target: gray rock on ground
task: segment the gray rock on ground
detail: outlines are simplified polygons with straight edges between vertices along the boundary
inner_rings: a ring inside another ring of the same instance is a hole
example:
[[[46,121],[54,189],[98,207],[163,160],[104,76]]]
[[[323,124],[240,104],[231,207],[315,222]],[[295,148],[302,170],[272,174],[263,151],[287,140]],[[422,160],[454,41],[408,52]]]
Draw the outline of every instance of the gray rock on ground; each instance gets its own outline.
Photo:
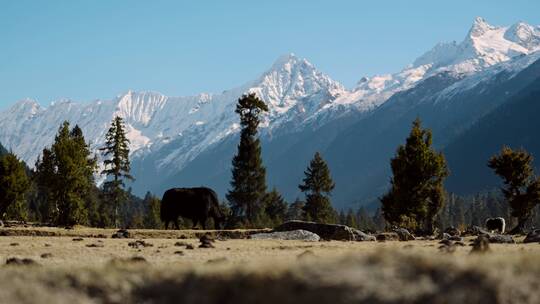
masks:
[[[316,242],[320,241],[320,236],[312,232],[306,230],[298,229],[300,230],[284,231],[275,232],[267,233],[259,233],[251,235],[251,239],[266,240],[266,239],[289,240],[298,240],[303,241]]]
[[[535,229],[528,233],[523,241],[524,243],[539,242],[540,242],[540,229]]]
[[[305,221],[293,220],[284,223],[274,229],[274,231],[280,232],[284,231],[305,230],[316,234],[325,240],[336,240],[353,241],[355,240],[354,229],[344,225],[330,224],[325,224]]]
[[[365,233],[360,230],[354,229],[353,232],[355,237],[355,241],[376,241],[376,237],[372,235]]]
[[[393,230],[398,236],[400,241],[404,241],[415,240],[415,238],[407,229],[403,228],[397,228]]]
[[[516,243],[512,236],[511,235],[497,234],[486,234],[486,235],[490,243],[508,244],[512,244]]]
[[[395,232],[383,232],[376,235],[376,240],[379,241],[397,241],[400,239],[398,234]]]

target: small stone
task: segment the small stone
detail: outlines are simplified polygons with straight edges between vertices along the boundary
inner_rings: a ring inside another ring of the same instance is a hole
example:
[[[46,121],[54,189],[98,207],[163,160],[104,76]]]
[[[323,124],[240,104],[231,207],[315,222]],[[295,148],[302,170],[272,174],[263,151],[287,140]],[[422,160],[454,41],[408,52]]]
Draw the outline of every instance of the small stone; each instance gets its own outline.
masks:
[[[184,256],[184,252],[182,251],[176,251],[173,253],[181,256]]]
[[[6,265],[39,265],[38,263],[33,260],[29,258],[22,258],[11,257],[13,258],[8,258],[6,261]]]
[[[44,253],[39,256],[44,259],[51,258],[52,256],[52,254],[50,253]]]
[[[105,246],[102,244],[97,243],[93,243],[91,244],[87,244],[86,247],[93,248],[101,248]]]
[[[15,243],[10,243],[10,246],[19,246],[19,243],[13,242]]]
[[[194,248],[194,246],[190,244],[187,244],[186,247],[186,249],[191,250],[195,249]]]
[[[78,238],[73,238],[72,241],[78,242],[79,241],[83,241],[84,239],[80,237],[76,237]]]

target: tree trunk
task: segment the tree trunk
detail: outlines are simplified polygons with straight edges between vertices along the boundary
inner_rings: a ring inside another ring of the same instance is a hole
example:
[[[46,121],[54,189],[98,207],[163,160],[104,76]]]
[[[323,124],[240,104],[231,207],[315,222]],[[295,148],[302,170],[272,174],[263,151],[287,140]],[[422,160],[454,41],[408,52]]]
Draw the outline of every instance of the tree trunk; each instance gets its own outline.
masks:
[[[514,228],[508,233],[513,235],[518,234],[525,234],[525,226],[528,219],[527,217],[522,217],[518,219],[518,223],[515,228]]]

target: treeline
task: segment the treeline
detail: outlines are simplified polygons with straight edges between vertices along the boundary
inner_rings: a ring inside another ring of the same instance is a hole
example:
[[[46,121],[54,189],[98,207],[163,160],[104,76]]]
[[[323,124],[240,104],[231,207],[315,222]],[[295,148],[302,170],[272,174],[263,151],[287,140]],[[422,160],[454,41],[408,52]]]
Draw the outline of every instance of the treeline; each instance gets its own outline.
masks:
[[[237,152],[232,161],[232,176],[229,190],[220,206],[227,219],[226,228],[272,227],[285,221],[297,219],[328,223],[341,223],[364,230],[382,230],[397,226],[406,228],[418,234],[432,234],[436,228],[442,229],[451,226],[463,228],[469,225],[482,225],[487,217],[504,216],[514,227],[513,232],[523,232],[526,228],[539,223],[540,179],[534,173],[532,156],[526,151],[503,147],[500,153],[487,160],[487,165],[502,178],[504,185],[501,191],[464,197],[448,194],[444,188],[444,180],[450,173],[443,154],[433,149],[431,131],[422,127],[420,119],[414,121],[409,135],[390,161],[392,172],[389,190],[380,199],[381,207],[372,215],[365,208],[337,211],[332,207],[331,194],[335,187],[329,167],[319,152],[315,152],[298,186],[304,196],[288,204],[276,189],[268,190],[266,183],[266,169],[263,163],[258,129],[263,112],[269,111],[266,104],[252,93],[239,98],[235,111],[239,115],[241,128]],[[99,227],[163,228],[159,217],[160,199],[149,193],[142,199],[132,195],[125,182],[135,179],[130,173],[129,141],[126,137],[124,123],[120,117],[115,117],[106,135],[106,142],[99,150],[103,158],[102,167],[98,168],[97,157],[92,154],[80,128],[65,122],[61,125],[52,146],[44,148],[32,171],[12,153],[4,153],[0,158],[0,214],[3,219],[34,221],[57,226],[85,225]],[[100,188],[96,187],[95,174],[104,180]],[[182,227],[191,227],[190,221],[182,221]]]

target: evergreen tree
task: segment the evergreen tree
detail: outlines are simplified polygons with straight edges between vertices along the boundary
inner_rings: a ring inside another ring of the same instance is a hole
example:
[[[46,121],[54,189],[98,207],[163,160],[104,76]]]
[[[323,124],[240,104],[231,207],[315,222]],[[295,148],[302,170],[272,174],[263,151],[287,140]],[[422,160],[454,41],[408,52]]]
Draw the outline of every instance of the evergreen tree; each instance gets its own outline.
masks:
[[[148,229],[159,229],[163,227],[160,217],[160,200],[149,192],[147,192],[143,201],[144,207],[145,205],[146,210],[144,218],[144,227]]]
[[[494,170],[496,174],[502,178],[505,185],[501,190],[508,203],[512,209],[512,215],[518,219],[518,224],[510,233],[524,233],[525,225],[529,218],[534,207],[540,203],[540,178],[535,178],[532,165],[533,157],[526,150],[513,150],[508,147],[503,147],[501,153],[492,157],[488,162],[488,166]]]
[[[260,120],[260,116],[262,112],[269,111],[264,102],[253,93],[250,94],[244,95],[238,100],[235,112],[240,116],[241,131],[237,154],[234,157],[232,161],[232,174],[231,189],[226,196],[231,205],[233,217],[241,221],[247,221],[250,226],[257,225],[264,211],[263,200],[266,193],[266,170],[262,162],[260,141],[257,135],[257,131]]]
[[[303,220],[305,217],[305,212],[304,210],[305,202],[297,198],[288,208],[286,218],[286,220]]]
[[[114,207],[113,220],[117,228],[119,223],[119,213],[120,205],[127,200],[126,194],[123,188],[125,186],[124,179],[135,180],[130,174],[129,147],[129,141],[126,137],[124,124],[121,117],[116,116],[113,120],[109,129],[106,135],[106,140],[105,145],[101,150],[105,159],[104,162],[105,169],[100,173],[105,175],[109,178],[104,184],[103,189],[113,203]]]
[[[30,184],[28,177],[25,170],[25,166],[13,153],[8,153],[0,156],[0,219],[6,217],[15,220],[27,220],[27,208],[24,195],[29,188]]]
[[[443,180],[449,175],[444,156],[440,153],[433,150],[431,130],[422,129],[420,120],[416,119],[413,123],[412,129],[405,145],[399,147],[396,155],[391,161],[391,167],[393,174],[390,191],[381,198],[382,208],[385,219],[389,224],[407,228],[419,233],[431,234],[433,230],[433,219],[442,207],[444,202]]]
[[[352,228],[358,228],[357,226],[356,217],[352,209],[349,209],[346,216],[345,225],[348,226]]]
[[[335,185],[331,178],[330,171],[326,163],[321,156],[319,152],[316,152],[307,169],[304,173],[305,177],[303,180],[303,184],[299,185],[299,189],[306,194],[306,203],[304,209],[308,220],[324,223],[332,223],[336,221],[335,212],[331,204],[329,197]]]
[[[368,212],[364,206],[362,206],[358,209],[357,216],[357,225],[360,230],[371,231],[373,231],[378,230],[377,229],[372,217],[370,216]]]
[[[346,219],[347,221],[346,215],[343,209],[341,209],[338,214],[337,217],[339,225],[340,224],[345,225],[346,223]]]
[[[265,199],[265,213],[270,225],[276,226],[282,223],[285,219],[287,215],[288,208],[287,204],[281,195],[275,187],[271,192],[267,193]]]
[[[85,204],[85,200],[94,184],[93,174],[96,167],[96,159],[92,157],[89,148],[84,139],[81,129],[77,125],[70,131],[68,122],[66,120],[59,129],[51,149],[44,149],[42,157],[36,162],[36,180],[39,188],[43,190],[47,196],[44,209],[52,221],[58,225],[62,225],[69,226],[77,224],[87,224],[87,212]]]

